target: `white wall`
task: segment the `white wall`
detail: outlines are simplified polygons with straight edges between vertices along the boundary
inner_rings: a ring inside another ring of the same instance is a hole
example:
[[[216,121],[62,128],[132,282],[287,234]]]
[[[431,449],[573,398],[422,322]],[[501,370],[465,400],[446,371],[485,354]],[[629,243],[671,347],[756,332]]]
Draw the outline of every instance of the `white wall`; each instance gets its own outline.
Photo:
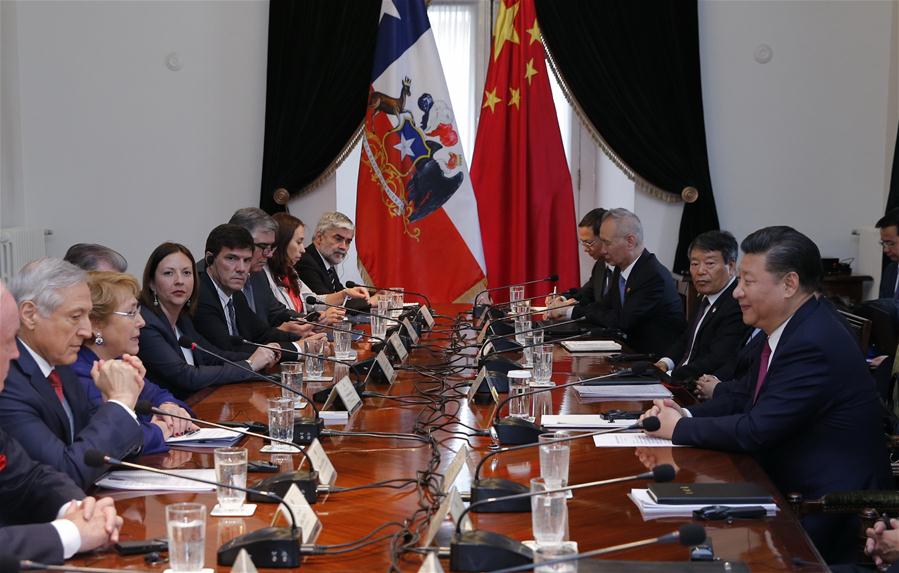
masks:
[[[18,224],[47,227],[54,233],[48,242],[48,253],[60,257],[73,242],[97,242],[113,246],[125,255],[133,272],[140,274],[150,250],[165,239],[186,243],[199,258],[208,231],[239,207],[258,204],[263,137],[268,3],[261,1],[195,2],[186,1],[4,2],[15,6],[3,15],[3,95],[19,99],[21,135],[17,137],[14,118],[4,118],[2,137],[21,150],[20,158],[3,155],[3,204],[23,202],[24,210],[3,216],[3,226]],[[166,68],[166,55],[177,52],[184,67],[178,72]],[[21,178],[14,182],[7,172],[21,170]],[[15,37],[5,35],[11,26]]]
[[[888,181],[885,150],[895,137],[896,116],[889,113],[888,101],[897,84],[890,82],[891,58],[897,57],[892,38],[895,2],[874,1],[794,2],[718,1],[700,1],[700,34],[703,93],[712,180],[722,228],[731,230],[739,239],[760,226],[787,223],[808,234],[818,244],[824,257],[855,257],[857,247],[850,230],[872,224],[883,212]],[[752,53],[762,42],[771,46],[774,55],[768,64],[756,63]]]

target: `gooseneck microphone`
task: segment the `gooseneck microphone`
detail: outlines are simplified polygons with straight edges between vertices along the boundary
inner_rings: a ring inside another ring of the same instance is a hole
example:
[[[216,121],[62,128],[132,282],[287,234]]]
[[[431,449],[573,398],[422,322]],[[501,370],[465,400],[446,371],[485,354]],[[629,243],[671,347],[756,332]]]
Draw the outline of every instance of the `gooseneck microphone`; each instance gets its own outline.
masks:
[[[273,492],[247,488],[186,475],[181,475],[149,466],[124,461],[107,455],[97,450],[91,449],[84,453],[84,463],[91,467],[101,467],[108,464],[147,471],[158,474],[240,491],[272,499],[281,504],[290,515],[291,525],[289,530],[282,527],[268,527],[236,537],[218,549],[218,565],[232,565],[241,549],[246,549],[254,563],[262,567],[298,567],[300,562],[302,535],[294,511],[283,497]]]
[[[398,292],[415,296],[417,296],[424,299],[428,307],[433,307],[428,297],[423,293],[397,288],[384,288],[371,285],[356,283],[353,281],[346,281],[345,285],[349,288],[360,287],[372,290],[379,291]]]
[[[294,432],[296,442],[300,444],[308,444],[320,436],[324,427],[324,423],[313,400],[300,391],[284,384],[273,376],[258,373],[254,371],[247,365],[226,358],[198,344],[187,336],[182,335],[178,340],[179,346],[192,350],[198,350],[237,368],[253,374],[261,379],[268,381],[305,399],[311,406],[314,414],[313,418],[301,417],[295,419]]]
[[[349,330],[319,323],[301,318],[295,318],[290,321],[305,324],[312,324],[317,328],[321,328],[333,331],[350,333],[351,335],[358,334],[377,341],[384,343],[386,339],[372,335],[359,330]],[[249,342],[251,344],[255,344],[250,342]]]
[[[660,536],[575,554],[544,561],[538,564],[532,562],[494,570],[490,573],[515,573],[531,570],[538,566],[552,566],[582,559],[599,556],[615,552],[657,544],[678,543],[686,547],[692,547],[704,543],[707,537],[705,529],[697,524],[683,524],[678,531]]]
[[[398,324],[402,322],[389,316],[384,316],[377,314],[354,309],[352,309],[352,313],[373,317],[377,317],[385,320],[389,320]],[[346,309],[341,305],[335,305],[320,301],[311,295],[306,298],[306,303],[312,305],[323,305],[329,307]]]
[[[21,571],[53,571],[79,573],[121,573],[121,569],[115,568],[80,567],[67,565],[50,565],[30,560],[21,560],[9,555],[2,555],[0,558],[0,570],[4,573],[17,573]],[[146,570],[128,570],[134,573],[153,573]]]
[[[477,502],[473,502],[456,517],[455,532],[450,547],[450,569],[456,571],[490,571],[504,567],[524,565],[531,562],[533,558],[530,550],[522,544],[503,535],[494,532],[478,530],[462,531],[461,525],[465,516],[471,511],[482,506],[512,499],[525,499],[540,495],[615,484],[638,479],[652,479],[659,482],[673,481],[676,473],[672,465],[664,464],[655,467],[650,471],[639,474],[537,491],[530,491],[510,496],[489,498]]]
[[[512,400],[518,398],[578,385],[627,376],[642,375],[648,368],[655,368],[648,362],[636,362],[629,368],[613,372],[605,375],[532,390],[518,394],[510,394],[498,403],[496,407],[492,429],[495,433],[500,444],[507,445],[528,444],[536,442],[540,434],[546,431],[543,427],[523,418],[509,417],[500,420],[501,408]]]
[[[660,428],[660,420],[654,416],[650,416],[629,426],[603,429],[540,442],[507,447],[487,453],[478,463],[475,469],[470,491],[470,500],[473,504],[489,498],[501,498],[501,502],[478,507],[476,511],[481,512],[530,512],[531,508],[529,500],[513,497],[517,495],[529,491],[527,486],[507,479],[497,478],[479,479],[480,472],[487,460],[503,453],[591,437],[606,434],[637,430],[655,431]]]

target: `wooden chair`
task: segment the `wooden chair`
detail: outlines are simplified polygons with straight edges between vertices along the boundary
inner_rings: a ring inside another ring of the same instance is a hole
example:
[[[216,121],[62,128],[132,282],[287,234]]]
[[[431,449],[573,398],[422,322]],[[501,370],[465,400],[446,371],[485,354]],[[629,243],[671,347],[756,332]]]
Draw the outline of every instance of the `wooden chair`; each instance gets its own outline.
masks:
[[[863,354],[867,354],[869,344],[871,335],[872,323],[870,319],[854,314],[844,310],[837,310],[850,326],[855,335]]]

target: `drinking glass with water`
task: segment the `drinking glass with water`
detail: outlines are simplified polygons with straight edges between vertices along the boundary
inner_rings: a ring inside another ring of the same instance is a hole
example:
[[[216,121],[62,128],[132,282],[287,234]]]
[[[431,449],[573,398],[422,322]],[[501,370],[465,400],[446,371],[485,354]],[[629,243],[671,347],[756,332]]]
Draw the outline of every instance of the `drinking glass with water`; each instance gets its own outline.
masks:
[[[539,449],[540,475],[550,487],[557,488],[562,487],[562,483],[567,483],[569,470],[570,450],[570,441],[554,441],[572,436],[569,432],[559,431],[538,435]]]
[[[206,505],[195,503],[177,503],[166,506],[166,522],[168,538],[169,556],[169,561],[172,573],[196,573],[202,571],[204,565],[206,522]]]
[[[541,477],[531,479],[531,492],[545,492],[531,497],[532,513],[532,527],[534,539],[539,546],[558,544],[565,540],[568,518],[566,492],[546,492],[555,488]]]
[[[535,573],[578,573],[578,561],[574,559],[567,561],[546,565],[543,563],[574,556],[577,552],[577,546],[575,542],[569,541],[564,541],[558,544],[539,546],[535,549],[534,554]]]
[[[214,449],[214,458],[216,478],[217,482],[239,487],[246,488],[247,474],[247,449],[238,447],[226,447]],[[220,509],[227,512],[239,511],[245,501],[247,492],[217,485],[217,498]]]
[[[529,389],[531,376],[531,372],[527,370],[513,370],[508,372],[507,376],[509,384],[509,416],[529,419],[533,420],[531,409],[531,395],[525,394]]]
[[[299,409],[302,405],[302,399],[300,394],[303,390],[303,364],[299,362],[282,362],[280,366],[281,370],[281,382],[289,388],[282,387],[282,397],[287,398],[291,398],[294,402],[294,407]]]
[[[533,364],[534,381],[539,385],[547,385],[551,384],[553,368],[553,345],[550,344],[534,347]]]
[[[334,353],[336,359],[345,360],[352,358],[352,329],[349,321],[345,319],[336,325],[333,332],[334,344]]]
[[[542,329],[538,329],[525,333],[523,336],[524,344],[523,351],[526,366],[533,367],[534,363],[535,351],[542,345],[544,338],[544,332]]]
[[[308,339],[304,341],[304,351],[307,355],[305,358],[306,376],[309,378],[319,378],[323,375],[324,369],[324,362],[323,358],[324,352],[324,340],[320,338]]]
[[[292,398],[268,398],[268,410],[269,432],[270,437],[277,440],[281,440],[289,442],[293,442],[293,435],[295,412]],[[279,449],[283,450],[288,449],[288,446],[277,442],[272,442],[272,449]]]

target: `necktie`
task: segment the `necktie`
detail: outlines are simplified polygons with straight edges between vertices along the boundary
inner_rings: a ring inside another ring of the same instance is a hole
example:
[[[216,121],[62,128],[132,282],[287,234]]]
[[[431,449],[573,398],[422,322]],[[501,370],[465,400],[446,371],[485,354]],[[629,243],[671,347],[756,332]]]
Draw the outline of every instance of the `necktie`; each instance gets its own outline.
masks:
[[[601,291],[601,295],[598,300],[600,300],[605,297],[605,296],[608,291],[609,284],[610,280],[610,273],[608,269],[604,269],[600,287]]]
[[[707,296],[703,296],[697,312],[695,316],[690,330],[692,334],[689,351],[684,356],[681,365],[686,364],[692,357],[692,353],[695,346],[695,342],[698,331],[700,325],[700,321],[706,312],[710,305],[710,302]]]
[[[54,390],[61,403],[64,401],[64,396],[61,378],[58,372],[54,368],[47,377],[47,378]]]
[[[622,308],[624,303],[625,293],[626,280],[623,276],[619,275],[619,284],[618,286],[619,288],[620,301]]]
[[[332,289],[334,293],[343,289],[341,284],[335,268],[333,266],[328,269],[328,274],[330,278],[332,285]]]
[[[236,318],[235,310],[233,301],[233,297],[228,300],[226,307],[228,313],[229,321],[228,327],[229,329],[229,333],[233,336],[237,335]]]
[[[255,313],[256,311],[255,302],[253,294],[253,289],[248,279],[242,291],[244,294],[251,309]]]
[[[753,400],[753,404],[757,401],[760,390],[764,383],[768,368],[768,364],[771,354],[771,349],[767,340],[766,340],[761,356],[758,377]]]

